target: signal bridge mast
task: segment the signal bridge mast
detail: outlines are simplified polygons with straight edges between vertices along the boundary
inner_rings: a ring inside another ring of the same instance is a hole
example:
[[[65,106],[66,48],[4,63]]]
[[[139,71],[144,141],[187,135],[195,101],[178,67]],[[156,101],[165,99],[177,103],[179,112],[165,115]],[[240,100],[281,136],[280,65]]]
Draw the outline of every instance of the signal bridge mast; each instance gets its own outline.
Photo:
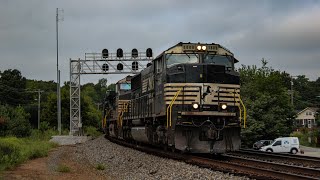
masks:
[[[148,48],[145,52],[139,52],[135,49],[128,53],[124,53],[122,49],[118,48],[116,53],[109,53],[108,49],[103,49],[101,53],[85,53],[85,59],[70,59],[70,135],[83,135],[82,128],[81,110],[80,91],[80,76],[86,74],[136,74],[148,66],[149,66],[153,59],[152,49]]]

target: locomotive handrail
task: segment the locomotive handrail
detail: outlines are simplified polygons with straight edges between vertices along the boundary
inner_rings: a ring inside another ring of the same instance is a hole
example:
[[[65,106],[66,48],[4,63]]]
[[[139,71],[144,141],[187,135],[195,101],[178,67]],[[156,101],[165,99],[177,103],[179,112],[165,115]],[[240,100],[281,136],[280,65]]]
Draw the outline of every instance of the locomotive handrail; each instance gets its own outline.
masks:
[[[243,123],[243,127],[246,128],[246,108],[242,100],[241,99],[240,94],[236,92],[235,93],[231,92],[228,93],[234,94],[233,95],[237,94],[239,98],[239,102],[238,99],[235,98],[235,95],[234,98],[238,104],[240,101],[241,106],[242,104],[243,110],[243,114],[244,112],[243,117],[244,115],[243,120],[244,120]],[[242,121],[242,109],[240,105],[238,105],[239,110],[240,114],[240,124]]]
[[[241,103],[242,107],[243,105],[244,115],[244,128],[246,128],[246,108],[242,100],[241,99],[240,94],[236,93],[239,95],[239,99]]]
[[[104,117],[102,124],[102,127],[105,128],[106,124],[106,120],[107,116],[109,116],[111,112],[111,108],[106,114]]]
[[[172,125],[172,107],[175,101],[183,88],[182,86],[176,93],[172,100],[171,101],[168,107],[167,108],[167,113],[166,111],[167,115],[167,129],[169,126],[169,122],[170,124],[170,128]],[[170,121],[169,118],[169,112],[170,114]]]

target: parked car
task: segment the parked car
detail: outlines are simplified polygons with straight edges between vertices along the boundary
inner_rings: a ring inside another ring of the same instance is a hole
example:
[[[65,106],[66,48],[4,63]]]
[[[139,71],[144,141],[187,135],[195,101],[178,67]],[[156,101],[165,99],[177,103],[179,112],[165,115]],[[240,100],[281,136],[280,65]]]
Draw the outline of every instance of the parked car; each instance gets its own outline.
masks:
[[[259,150],[261,147],[269,145],[274,141],[272,140],[262,140],[255,142],[253,145],[253,149]]]
[[[273,152],[279,152],[283,153],[287,152],[290,153],[295,154],[300,151],[299,144],[299,139],[296,137],[283,137],[275,139],[273,143],[267,146],[263,146],[260,150],[262,151]]]

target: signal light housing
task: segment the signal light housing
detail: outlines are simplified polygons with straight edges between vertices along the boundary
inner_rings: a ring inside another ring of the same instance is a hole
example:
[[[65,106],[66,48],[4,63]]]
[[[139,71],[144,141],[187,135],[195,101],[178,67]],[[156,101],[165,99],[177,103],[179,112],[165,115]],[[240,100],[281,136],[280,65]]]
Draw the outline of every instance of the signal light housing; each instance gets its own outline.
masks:
[[[131,53],[132,58],[137,58],[138,56],[138,50],[134,48],[133,50],[132,48],[132,55]]]
[[[132,70],[136,71],[137,69],[138,71],[138,63],[139,62],[136,61],[132,62]]]
[[[149,57],[153,57],[152,49],[150,48],[149,47],[146,51],[146,56]]]
[[[102,52],[102,56],[104,59],[108,58],[108,49],[103,49]]]
[[[109,69],[109,68],[108,64],[103,64],[102,67],[103,72],[104,71],[108,71]]]
[[[119,63],[118,65],[117,63],[117,70],[123,70],[123,64]]]
[[[123,51],[120,47],[118,50],[117,48],[117,56],[118,58],[122,58],[123,56]]]

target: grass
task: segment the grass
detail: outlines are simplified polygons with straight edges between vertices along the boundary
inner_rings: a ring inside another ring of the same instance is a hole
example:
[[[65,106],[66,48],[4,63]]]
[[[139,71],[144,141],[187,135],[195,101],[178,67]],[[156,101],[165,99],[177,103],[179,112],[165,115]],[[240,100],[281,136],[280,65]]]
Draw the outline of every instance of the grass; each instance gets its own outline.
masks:
[[[105,168],[106,167],[102,164],[97,164],[96,169],[99,170],[104,170]]]
[[[102,133],[98,131],[96,127],[88,126],[90,127],[86,127],[85,129],[85,133],[87,136],[91,136],[92,138],[96,138],[100,136]]]
[[[1,171],[12,168],[30,159],[33,159],[47,156],[50,149],[57,146],[57,144],[49,142],[48,140],[50,135],[50,133],[44,133],[40,134],[37,132],[33,132],[31,136],[27,138],[5,137],[0,137],[0,171]]]
[[[57,171],[60,172],[66,173],[71,171],[71,169],[67,166],[63,164],[61,164],[57,167]]]

